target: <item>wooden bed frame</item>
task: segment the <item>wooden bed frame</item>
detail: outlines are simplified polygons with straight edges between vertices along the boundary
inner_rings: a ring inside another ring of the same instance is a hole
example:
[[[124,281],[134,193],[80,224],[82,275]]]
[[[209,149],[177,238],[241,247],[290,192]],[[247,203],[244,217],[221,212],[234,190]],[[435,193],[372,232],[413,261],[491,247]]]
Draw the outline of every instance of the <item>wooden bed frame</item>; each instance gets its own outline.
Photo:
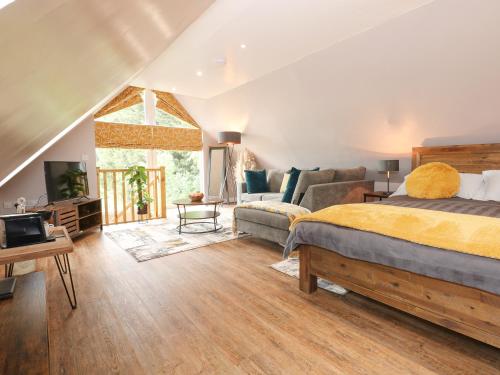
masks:
[[[500,295],[453,283],[386,266],[348,258],[331,251],[316,246],[300,245],[300,289],[308,294],[317,290],[317,276],[339,284],[355,292],[416,316],[491,345],[500,348]],[[490,169],[500,169],[500,144],[478,144],[471,145],[436,147],[423,147],[413,148],[412,169],[429,162],[440,161],[450,164],[460,172],[477,173]]]

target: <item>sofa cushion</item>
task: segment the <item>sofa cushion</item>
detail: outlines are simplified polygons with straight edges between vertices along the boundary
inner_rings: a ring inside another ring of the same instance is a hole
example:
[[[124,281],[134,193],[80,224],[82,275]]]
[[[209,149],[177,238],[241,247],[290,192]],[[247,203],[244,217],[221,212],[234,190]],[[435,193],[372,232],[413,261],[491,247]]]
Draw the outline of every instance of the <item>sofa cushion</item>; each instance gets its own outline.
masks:
[[[263,193],[258,193],[252,194],[246,193],[242,193],[240,198],[241,200],[241,202],[246,202],[261,201],[262,199]]]
[[[281,183],[282,183],[284,176],[285,172],[283,170],[273,169],[269,169],[267,175],[267,183],[268,189],[267,191],[276,193],[280,192]]]
[[[281,193],[271,193],[267,192],[269,193],[258,193],[252,194],[246,193],[242,193],[240,198],[242,203],[243,202],[264,201],[281,201],[283,194]]]
[[[362,180],[365,178],[366,168],[364,167],[357,167],[359,168],[345,169],[337,169],[335,170],[335,174],[333,182],[355,181]]]
[[[301,171],[301,170],[298,169],[294,167],[292,167],[288,173],[290,173],[290,177],[284,194],[282,200],[282,202],[291,203],[293,196]],[[318,171],[319,167],[315,168],[310,171]]]
[[[245,178],[247,188],[247,192],[250,194],[268,192],[268,188],[266,176],[266,170],[244,170]]]
[[[333,182],[335,174],[335,169],[326,169],[319,171],[302,171],[299,176],[297,184],[294,191],[291,203],[296,205],[300,204],[300,201],[310,185],[324,184]]]

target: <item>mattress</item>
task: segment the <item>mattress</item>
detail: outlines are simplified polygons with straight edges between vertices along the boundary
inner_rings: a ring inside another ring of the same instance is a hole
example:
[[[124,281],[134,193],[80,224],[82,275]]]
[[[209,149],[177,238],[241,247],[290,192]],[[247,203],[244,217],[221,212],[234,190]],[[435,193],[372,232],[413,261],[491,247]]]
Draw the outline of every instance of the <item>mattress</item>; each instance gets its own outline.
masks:
[[[284,251],[285,256],[302,244],[314,245],[337,253],[350,258],[376,263],[459,284],[476,288],[500,295],[500,260],[447,250],[440,249],[378,234],[317,222],[301,222],[289,236]],[[405,196],[401,196],[374,203],[378,204],[400,206],[493,217],[500,218],[500,202],[468,200],[459,198],[430,200],[424,200],[416,199]]]

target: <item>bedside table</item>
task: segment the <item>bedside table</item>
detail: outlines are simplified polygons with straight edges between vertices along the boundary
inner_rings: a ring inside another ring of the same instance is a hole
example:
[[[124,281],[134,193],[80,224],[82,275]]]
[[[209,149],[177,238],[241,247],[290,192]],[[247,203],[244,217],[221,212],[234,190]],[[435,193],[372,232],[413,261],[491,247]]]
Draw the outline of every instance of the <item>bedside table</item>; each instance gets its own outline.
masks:
[[[379,198],[379,202],[380,201],[389,197],[393,192],[389,192],[377,191],[376,192],[372,192],[364,193],[364,202],[367,202],[367,198],[371,197],[374,198]]]

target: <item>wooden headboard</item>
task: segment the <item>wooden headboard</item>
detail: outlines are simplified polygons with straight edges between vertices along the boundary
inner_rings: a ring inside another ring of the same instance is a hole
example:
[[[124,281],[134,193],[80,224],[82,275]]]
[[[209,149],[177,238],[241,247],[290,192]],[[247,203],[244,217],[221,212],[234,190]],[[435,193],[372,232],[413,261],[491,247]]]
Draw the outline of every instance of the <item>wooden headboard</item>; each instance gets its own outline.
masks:
[[[462,173],[480,173],[485,170],[500,169],[500,143],[494,144],[484,144],[462,145],[448,146],[426,147],[417,147],[413,148],[412,157],[412,170],[421,165],[432,162],[443,162],[452,166]]]

